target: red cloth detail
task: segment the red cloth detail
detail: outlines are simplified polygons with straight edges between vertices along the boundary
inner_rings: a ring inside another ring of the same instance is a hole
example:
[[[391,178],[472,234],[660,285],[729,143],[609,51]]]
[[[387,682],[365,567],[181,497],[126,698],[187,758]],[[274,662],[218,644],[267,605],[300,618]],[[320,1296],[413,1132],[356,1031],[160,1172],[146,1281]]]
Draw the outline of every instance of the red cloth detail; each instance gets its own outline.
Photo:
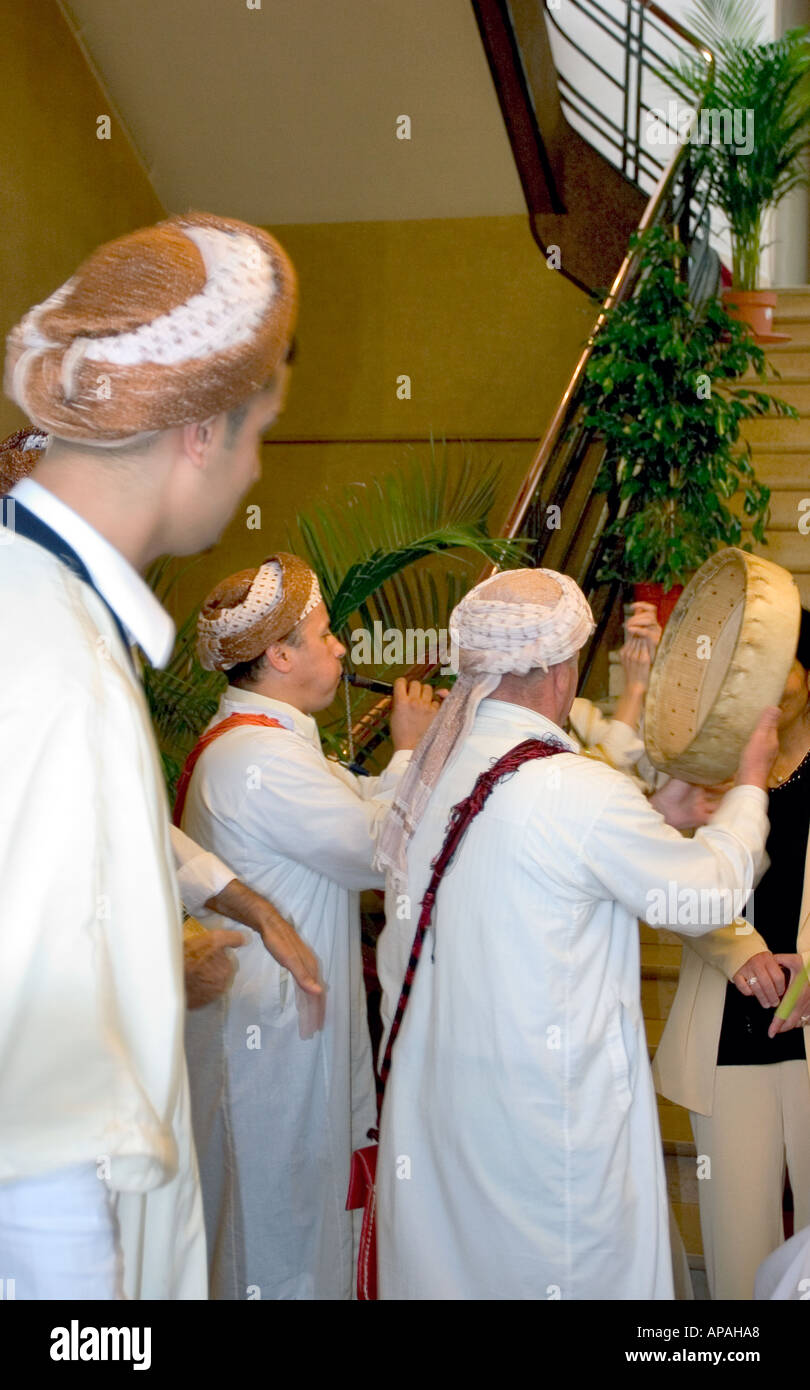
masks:
[[[199,757],[213,741],[233,728],[245,725],[285,728],[279,721],[268,716],[255,714],[237,714],[229,716],[200,737],[188,756],[178,781],[173,816],[173,824],[180,827],[183,812],[191,777]]]

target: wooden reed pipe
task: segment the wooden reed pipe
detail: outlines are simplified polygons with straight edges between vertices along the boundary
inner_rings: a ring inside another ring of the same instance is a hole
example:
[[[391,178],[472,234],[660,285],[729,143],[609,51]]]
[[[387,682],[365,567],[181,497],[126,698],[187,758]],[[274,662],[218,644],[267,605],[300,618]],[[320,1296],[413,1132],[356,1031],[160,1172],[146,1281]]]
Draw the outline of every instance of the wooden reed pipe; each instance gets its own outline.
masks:
[[[354,686],[391,697],[394,689],[393,685],[382,681],[361,676],[354,673],[348,673],[348,679],[349,683]]]

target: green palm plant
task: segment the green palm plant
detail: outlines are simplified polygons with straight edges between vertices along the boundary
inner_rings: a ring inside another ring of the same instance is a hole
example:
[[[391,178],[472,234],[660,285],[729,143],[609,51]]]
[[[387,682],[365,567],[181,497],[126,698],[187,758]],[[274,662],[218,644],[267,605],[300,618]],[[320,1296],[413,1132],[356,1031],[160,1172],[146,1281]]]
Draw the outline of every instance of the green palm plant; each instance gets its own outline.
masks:
[[[446,445],[437,448],[432,439],[427,454],[413,452],[394,470],[367,483],[353,486],[298,519],[288,541],[291,549],[305,558],[318,575],[334,632],[347,648],[350,667],[354,636],[379,624],[384,631],[415,632],[445,628],[452,608],[478,576],[482,562],[508,569],[525,561],[525,542],[489,536],[488,518],[496,498],[499,467],[469,451],[453,464]],[[349,753],[349,721],[367,711],[379,697],[355,693],[353,715],[345,708],[341,693],[321,726],[326,743],[342,757]],[[387,661],[366,663],[365,674],[390,681],[407,672],[407,662],[396,666]]]
[[[350,649],[353,626],[381,622],[388,628],[404,630],[441,626],[466,588],[476,579],[482,561],[508,568],[523,561],[524,543],[489,536],[488,518],[496,497],[499,467],[474,458],[471,452],[452,466],[446,447],[439,450],[431,443],[427,457],[415,452],[389,473],[324,500],[307,516],[299,515],[289,534],[288,548],[306,560],[317,574],[334,630]],[[145,687],[171,801],[185,757],[214,713],[226,682],[223,675],[204,671],[195,659],[197,608],[180,625],[172,656],[166,669],[145,668]],[[342,756],[347,752],[348,732],[346,711],[335,707],[326,714],[323,729],[326,747]],[[152,567],[146,579],[164,603],[186,566],[181,569],[165,558]],[[375,667],[367,673],[391,679],[404,671]],[[372,704],[375,697],[359,696],[360,703]]]
[[[171,658],[163,670],[144,664],[144,688],[154,728],[170,802],[173,806],[177,781],[188,753],[215,712],[227,680],[221,673],[204,671],[195,655],[197,608],[179,625]],[[178,567],[172,559],[164,557],[151,566],[144,578],[164,605],[178,580],[197,561]]]
[[[775,208],[790,191],[808,181],[805,159],[810,142],[810,29],[794,28],[777,41],[757,43],[760,26],[756,5],[749,0],[699,0],[686,22],[712,50],[716,58],[713,76],[707,90],[705,63],[687,56],[665,67],[665,77],[678,93],[706,112],[739,114],[754,126],[751,147],[730,138],[718,115],[711,125],[711,140],[702,138],[695,151],[695,176],[707,173],[711,181],[711,200],[729,222],[732,252],[732,274],[735,287],[743,292],[756,289],[763,242],[763,221],[766,211]]]

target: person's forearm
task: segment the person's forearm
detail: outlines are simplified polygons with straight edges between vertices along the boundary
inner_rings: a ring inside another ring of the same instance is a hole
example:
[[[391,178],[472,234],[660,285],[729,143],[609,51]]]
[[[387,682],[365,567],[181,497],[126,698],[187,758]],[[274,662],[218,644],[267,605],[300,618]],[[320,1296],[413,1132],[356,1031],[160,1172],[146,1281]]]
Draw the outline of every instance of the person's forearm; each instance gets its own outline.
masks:
[[[613,718],[629,726],[632,730],[637,731],[646,692],[646,687],[641,683],[636,682],[626,686],[616,705]]]
[[[286,924],[273,906],[265,899],[235,877],[218,893],[206,902],[205,907],[211,911],[240,922],[261,934],[270,925]]]

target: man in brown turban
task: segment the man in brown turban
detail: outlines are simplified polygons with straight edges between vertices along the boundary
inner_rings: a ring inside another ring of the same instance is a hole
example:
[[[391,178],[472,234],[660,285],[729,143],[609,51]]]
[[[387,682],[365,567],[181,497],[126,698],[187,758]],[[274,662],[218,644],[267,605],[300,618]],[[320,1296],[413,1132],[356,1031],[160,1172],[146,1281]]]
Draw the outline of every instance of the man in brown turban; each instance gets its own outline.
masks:
[[[345,649],[331,632],[315,574],[295,555],[277,554],[219,584],[204,602],[198,622],[198,655],[204,667],[227,672],[229,683],[214,719],[192,755],[179,789],[176,814],[194,840],[223,857],[252,889],[271,898],[318,957],[327,988],[324,1027],[312,1035],[287,972],[249,942],[238,954],[236,978],[228,995],[188,1016],[186,1033],[195,1135],[201,1168],[213,1298],[348,1299],[353,1288],[353,1215],[345,1210],[351,1154],[374,1122],[374,1087],[362,976],[358,893],[383,884],[383,875],[372,868],[377,833],[415,745],[440,707],[429,687],[400,681],[395,689],[391,725],[394,755],[381,777],[357,777],[323,755],[314,715],[331,704],[340,680]]]
[[[5,390],[51,442],[31,475],[15,483],[3,505],[0,551],[6,667],[0,693],[0,756],[3,766],[0,835],[0,1265],[15,1272],[17,1298],[205,1298],[207,1290],[205,1244],[184,1066],[181,927],[160,766],[130,648],[137,643],[156,666],[173,649],[174,625],[138,574],[159,554],[188,554],[215,542],[259,471],[257,444],[282,407],[296,303],[295,273],[282,248],[262,230],[223,218],[193,213],[123,237],[96,250],[67,283],[29,312],[8,337]]]
[[[206,920],[210,914],[221,914],[258,932],[270,953],[291,973],[306,991],[319,996],[323,990],[317,979],[317,964],[312,953],[269,903],[239,882],[231,870],[215,856],[201,849],[175,825],[170,826],[171,841],[181,900],[191,919],[184,929],[184,981],[187,1005],[192,1009],[210,1002],[227,988],[232,978],[232,963],[227,951],[242,944],[243,936],[231,929],[199,930],[199,919]],[[29,476],[49,444],[49,436],[32,428],[18,430],[0,443],[0,498],[4,497],[15,483]]]

